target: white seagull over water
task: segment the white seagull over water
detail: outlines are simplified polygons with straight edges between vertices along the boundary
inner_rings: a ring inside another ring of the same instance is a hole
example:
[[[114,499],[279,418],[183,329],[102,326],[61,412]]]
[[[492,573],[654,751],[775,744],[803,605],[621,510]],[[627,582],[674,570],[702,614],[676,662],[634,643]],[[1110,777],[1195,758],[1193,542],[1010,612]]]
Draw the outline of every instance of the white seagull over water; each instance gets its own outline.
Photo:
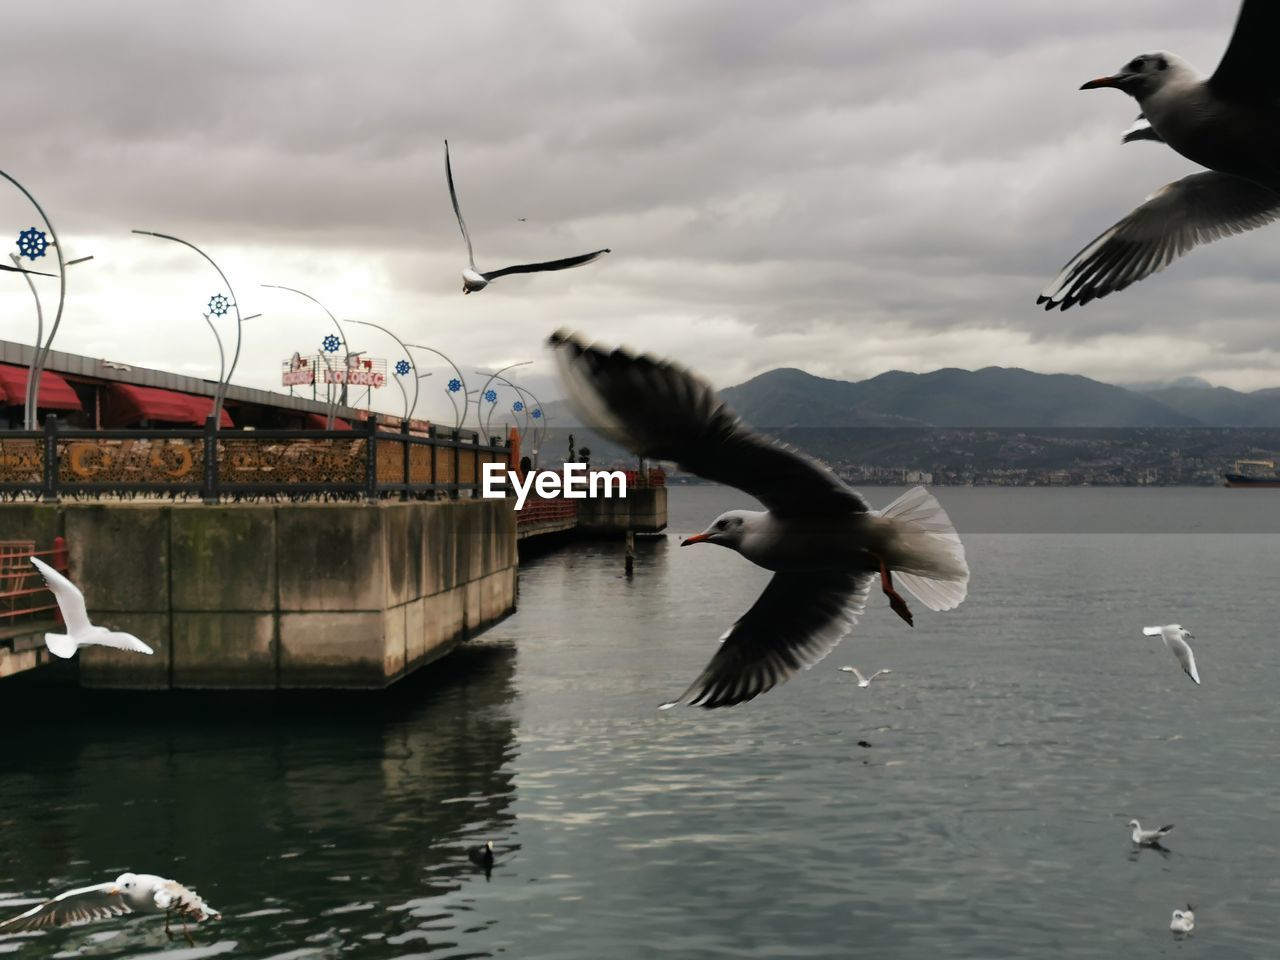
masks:
[[[728,547],[775,574],[753,606],[723,635],[721,645],[701,675],[667,708],[681,702],[712,708],[747,702],[826,656],[861,616],[877,575],[892,608],[910,624],[912,620],[907,604],[893,586],[893,575],[929,608],[942,611],[958,606],[966,597],[969,574],[964,549],[945,511],[923,487],[912,488],[880,512],[872,510],[866,500],[822,465],[745,427],[703,378],[669,361],[591,345],[563,330],[549,338],[569,397],[586,425],[645,458],[672,461],[697,475],[739,488],[763,503],[764,511],[731,510],[716,518],[704,532],[688,537],[682,545],[706,542]]]
[[[1166,825],[1155,830],[1143,830],[1138,819],[1132,819],[1128,824],[1132,829],[1131,838],[1132,842],[1140,846],[1160,846],[1159,841],[1175,828],[1173,824]]]
[[[67,632],[63,634],[45,633],[45,641],[48,649],[59,658],[73,657],[79,648],[88,645],[100,645],[147,654],[154,654],[152,648],[132,634],[113,631],[90,622],[82,592],[64,576],[36,557],[30,557],[31,562],[37,567],[57,601]]]
[[[481,273],[476,267],[472,246],[468,231],[461,213],[452,175],[448,144],[446,139],[446,175],[453,207],[468,250],[469,265],[462,273],[464,282],[463,293],[467,294],[481,290],[493,280],[509,274],[556,271],[585,265],[610,252],[608,247],[586,254],[553,261],[529,264],[516,265]]]
[[[864,677],[856,667],[850,666],[844,666],[839,669],[844,672],[852,672],[856,678],[858,686],[862,688],[868,687],[873,680],[882,675],[892,674],[892,670],[888,669],[878,670],[869,677]]]
[[[1176,933],[1189,934],[1194,928],[1194,912],[1192,907],[1189,903],[1186,908],[1182,910],[1175,909],[1172,913],[1170,926],[1170,930]]]
[[[1145,139],[1163,142],[1188,159],[1208,169],[1162,186],[1145,202],[1082,249],[1043,291],[1037,302],[1050,309],[1082,305],[1150,276],[1199,244],[1259,227],[1280,218],[1280,71],[1275,67],[1274,46],[1280,34],[1280,4],[1272,0],[1244,0],[1231,41],[1215,73],[1207,77],[1176,55],[1161,50],[1137,56],[1115,74],[1086,82],[1081,89],[1115,88],[1137,99],[1142,109],[1138,122],[1123,135],[1126,142]]]
[[[220,919],[221,915],[192,890],[173,880],[150,874],[123,873],[115,881],[69,890],[17,916],[0,923],[0,934],[65,926],[133,914],[165,914],[165,930],[171,937],[170,920],[175,917],[182,920],[184,934],[191,940],[186,930],[186,921],[201,922],[210,919]]]
[[[1147,636],[1161,636],[1168,648],[1177,658],[1183,670],[1197,685],[1201,683],[1192,650],[1186,642],[1186,638],[1196,639],[1193,635],[1178,624],[1144,627],[1142,632]]]

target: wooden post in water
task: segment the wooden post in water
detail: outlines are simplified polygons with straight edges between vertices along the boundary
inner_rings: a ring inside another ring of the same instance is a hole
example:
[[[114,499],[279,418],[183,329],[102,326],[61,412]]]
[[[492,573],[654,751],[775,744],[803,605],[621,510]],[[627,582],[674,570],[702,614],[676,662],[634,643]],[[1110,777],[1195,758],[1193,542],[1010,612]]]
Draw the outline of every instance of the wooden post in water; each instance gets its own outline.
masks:
[[[633,569],[635,553],[635,534],[634,530],[628,529],[626,533],[625,544],[625,575],[630,578],[633,574]]]

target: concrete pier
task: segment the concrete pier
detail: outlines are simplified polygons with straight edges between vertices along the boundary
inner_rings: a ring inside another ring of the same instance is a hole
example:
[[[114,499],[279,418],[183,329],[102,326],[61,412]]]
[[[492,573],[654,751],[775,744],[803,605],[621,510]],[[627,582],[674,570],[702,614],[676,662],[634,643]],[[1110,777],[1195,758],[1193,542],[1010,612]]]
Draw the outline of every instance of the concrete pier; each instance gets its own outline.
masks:
[[[509,504],[499,499],[437,502],[213,505],[172,503],[9,504],[0,508],[7,536],[20,533],[46,543],[59,533],[67,538],[72,578],[82,590],[95,622],[136,634],[156,650],[153,658],[93,647],[80,653],[80,683],[87,687],[129,689],[190,689],[381,688],[428,663],[515,609],[517,570],[515,518]]]
[[[627,497],[614,499],[594,498],[579,501],[576,530],[580,535],[602,537],[622,537],[629,531],[642,534],[662,532],[667,526],[667,488],[662,486],[628,488]]]

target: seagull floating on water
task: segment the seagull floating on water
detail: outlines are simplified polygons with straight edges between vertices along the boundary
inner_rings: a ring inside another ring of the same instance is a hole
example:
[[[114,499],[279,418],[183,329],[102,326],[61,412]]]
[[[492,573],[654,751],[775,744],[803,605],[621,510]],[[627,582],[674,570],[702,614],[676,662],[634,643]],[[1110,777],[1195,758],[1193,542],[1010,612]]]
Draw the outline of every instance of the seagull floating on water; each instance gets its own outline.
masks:
[[[775,574],[757,601],[722,637],[722,645],[694,683],[664,709],[682,702],[709,708],[728,706],[751,700],[826,656],[861,616],[877,574],[892,608],[910,624],[913,615],[893,584],[893,575],[931,610],[950,610],[965,600],[969,575],[963,546],[942,506],[922,487],[912,488],[880,512],[818,462],[746,428],[703,378],[670,361],[589,344],[564,330],[549,337],[567,391],[585,424],[647,459],[676,461],[682,469],[745,491],[765,505],[764,511],[730,510],[681,544],[715,543],[732,549]]]
[[[188,920],[198,923],[210,919],[220,919],[221,915],[192,890],[173,880],[150,874],[123,873],[115,881],[69,890],[15,917],[0,923],[0,933],[34,930],[84,923],[132,914],[165,914],[165,931],[171,938],[170,921],[175,916],[183,921],[183,932],[190,944],[191,938],[186,926]]]
[[[49,589],[55,596],[67,633],[63,634],[45,633],[45,642],[51,652],[60,658],[71,658],[82,646],[99,645],[153,655],[153,649],[134,635],[91,624],[82,592],[64,576],[36,557],[29,557],[31,561],[44,577]]]
[[[854,674],[857,681],[857,685],[861,688],[868,687],[873,680],[882,675],[892,674],[892,670],[888,669],[879,670],[868,677],[864,677],[856,667],[850,666],[844,666],[839,669],[844,672],[850,672]]]
[[[1115,88],[1135,98],[1143,109],[1138,122],[1123,135],[1126,142],[1143,139],[1162,141],[1189,160],[1209,169],[1169,183],[1080,251],[1041,294],[1037,302],[1050,309],[1084,305],[1154,274],[1195,246],[1268,224],[1280,217],[1280,72],[1274,67],[1273,45],[1280,32],[1280,5],[1273,0],[1244,0],[1231,41],[1214,75],[1206,77],[1179,56],[1160,50],[1135,57],[1116,74],[1086,82],[1081,89]]]
[[[1166,825],[1155,830],[1142,830],[1139,820],[1133,819],[1128,824],[1132,829],[1131,838],[1132,842],[1140,846],[1160,846],[1159,841],[1175,828],[1173,824]]]
[[[1176,623],[1171,625],[1144,627],[1143,632],[1145,636],[1161,636],[1170,651],[1176,656],[1184,671],[1197,685],[1201,683],[1192,650],[1186,642],[1186,638],[1196,639],[1193,635]]]
[[[1189,934],[1194,928],[1194,912],[1192,907],[1189,903],[1184,910],[1179,910],[1175,909],[1172,913],[1170,926],[1170,930],[1176,933]]]
[[[448,144],[446,139],[446,175],[453,207],[468,250],[469,265],[462,273],[464,282],[463,293],[467,294],[481,290],[493,280],[509,274],[557,271],[585,265],[610,252],[608,247],[586,254],[554,261],[510,266],[497,270],[482,273],[476,268],[472,246],[468,231],[461,213],[452,175]]]

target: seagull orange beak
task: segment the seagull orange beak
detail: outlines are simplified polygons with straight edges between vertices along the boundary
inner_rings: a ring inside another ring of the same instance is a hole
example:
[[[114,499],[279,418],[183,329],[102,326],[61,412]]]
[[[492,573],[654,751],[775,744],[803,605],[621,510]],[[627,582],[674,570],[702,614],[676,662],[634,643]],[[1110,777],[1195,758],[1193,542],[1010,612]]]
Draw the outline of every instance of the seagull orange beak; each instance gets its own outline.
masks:
[[[1087,81],[1078,89],[1085,90],[1110,87],[1115,88],[1119,88],[1123,78],[1119,75],[1113,75],[1098,78]]]
[[[681,544],[682,547],[696,543],[708,541],[711,537],[702,533],[694,534],[686,538]]]

